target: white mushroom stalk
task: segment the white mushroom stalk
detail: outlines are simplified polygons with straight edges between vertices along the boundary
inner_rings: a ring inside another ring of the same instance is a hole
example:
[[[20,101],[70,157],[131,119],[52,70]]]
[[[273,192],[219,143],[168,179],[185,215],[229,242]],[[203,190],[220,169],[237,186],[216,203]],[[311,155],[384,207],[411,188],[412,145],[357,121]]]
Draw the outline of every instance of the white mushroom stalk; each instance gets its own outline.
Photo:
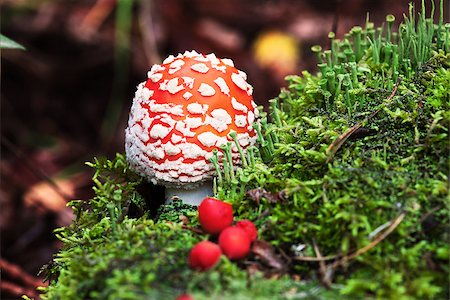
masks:
[[[247,77],[245,73],[235,68],[231,59],[219,59],[213,54],[203,55],[193,51],[166,58],[161,65],[154,65],[148,73],[148,79],[138,86],[133,102],[125,135],[126,153],[130,168],[154,184],[166,186],[166,201],[170,201],[172,197],[179,197],[186,203],[198,205],[205,196],[212,196],[212,178],[216,173],[216,167],[210,161],[215,149],[220,149],[229,142],[237,143],[240,147],[232,146],[232,159],[235,166],[242,164],[240,158],[249,146],[254,145],[257,139],[253,124],[258,115],[258,111],[252,97],[253,88],[246,81]],[[221,155],[219,150],[219,161],[222,162]]]

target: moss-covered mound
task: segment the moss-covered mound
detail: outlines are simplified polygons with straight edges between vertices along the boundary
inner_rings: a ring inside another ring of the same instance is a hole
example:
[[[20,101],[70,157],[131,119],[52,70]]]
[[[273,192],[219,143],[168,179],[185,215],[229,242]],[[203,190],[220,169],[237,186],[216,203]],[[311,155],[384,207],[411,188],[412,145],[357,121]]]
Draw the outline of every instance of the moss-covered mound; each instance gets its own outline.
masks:
[[[196,242],[211,237],[197,232],[197,214],[195,208],[177,203],[155,207],[146,195],[151,187],[129,171],[123,156],[119,155],[113,160],[96,160],[91,166],[97,171],[94,178],[96,197],[88,201],[72,201],[77,217],[70,227],[56,232],[65,245],[46,270],[52,283],[45,290],[44,299],[172,299],[186,291],[196,299],[357,299],[372,297],[382,299],[449,299],[449,193],[448,189],[450,106],[450,26],[442,22],[442,2],[437,25],[422,11],[417,18],[412,10],[396,32],[392,30],[393,18],[388,15],[385,29],[375,28],[369,21],[364,28],[356,27],[342,40],[337,40],[330,34],[331,50],[312,49],[318,54],[320,72],[316,76],[303,71],[302,76],[289,76],[289,87],[271,102],[269,118],[263,113],[259,127],[259,147],[249,150],[242,168],[233,168],[228,161],[219,171],[216,183],[216,196],[233,204],[237,219],[250,219],[258,226],[260,238],[270,243],[265,249],[254,250],[246,261],[231,262],[224,257],[216,268],[207,272],[191,271],[187,265],[187,253]],[[230,151],[231,144],[223,150]]]

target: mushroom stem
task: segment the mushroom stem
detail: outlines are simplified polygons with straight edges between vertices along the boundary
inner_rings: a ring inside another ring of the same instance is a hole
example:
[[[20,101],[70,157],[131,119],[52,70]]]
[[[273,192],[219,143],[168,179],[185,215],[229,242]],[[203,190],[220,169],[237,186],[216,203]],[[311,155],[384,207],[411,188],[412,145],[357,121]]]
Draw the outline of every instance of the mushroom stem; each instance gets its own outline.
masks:
[[[212,181],[206,181],[202,183],[195,189],[186,189],[182,187],[172,187],[166,188],[165,198],[167,203],[171,202],[175,197],[181,199],[184,204],[186,204],[198,206],[205,197],[211,197],[214,195],[213,190],[213,186]]]

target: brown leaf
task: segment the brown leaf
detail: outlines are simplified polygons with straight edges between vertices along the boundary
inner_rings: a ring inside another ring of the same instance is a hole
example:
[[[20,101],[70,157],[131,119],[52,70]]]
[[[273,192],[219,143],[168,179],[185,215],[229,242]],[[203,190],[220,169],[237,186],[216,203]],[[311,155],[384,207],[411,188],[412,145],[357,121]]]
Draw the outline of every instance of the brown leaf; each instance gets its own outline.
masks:
[[[257,203],[258,205],[263,197],[264,198],[266,199],[271,203],[286,202],[287,200],[287,195],[285,191],[281,191],[273,193],[274,192],[269,192],[262,188],[258,188],[247,191],[247,196]]]
[[[265,241],[259,240],[255,240],[252,245],[251,252],[261,259],[265,264],[272,268],[278,270],[276,271],[281,271],[286,269],[286,265],[280,257],[276,254],[274,249],[270,244]]]
[[[357,123],[357,124],[350,128],[345,132],[343,133],[327,148],[326,153],[328,156],[326,163],[329,163],[334,156],[337,151],[339,150],[346,140],[362,126],[362,123]]]
[[[254,201],[259,205],[260,201],[262,198],[265,192],[265,190],[261,188],[255,188],[257,189],[248,190],[246,194],[246,195]]]
[[[361,139],[368,136],[374,135],[378,132],[376,130],[368,128],[362,127],[360,127],[349,136],[349,140],[356,140]]]
[[[24,200],[26,205],[32,207],[36,207],[44,211],[50,211],[54,213],[58,213],[66,208],[67,201],[70,200],[63,197],[59,191],[61,191],[69,197],[73,197],[75,190],[74,183],[68,180],[58,179],[54,180],[55,184],[58,188],[57,191],[54,186],[50,185],[47,181],[41,181],[35,184],[26,192],[24,196]]]

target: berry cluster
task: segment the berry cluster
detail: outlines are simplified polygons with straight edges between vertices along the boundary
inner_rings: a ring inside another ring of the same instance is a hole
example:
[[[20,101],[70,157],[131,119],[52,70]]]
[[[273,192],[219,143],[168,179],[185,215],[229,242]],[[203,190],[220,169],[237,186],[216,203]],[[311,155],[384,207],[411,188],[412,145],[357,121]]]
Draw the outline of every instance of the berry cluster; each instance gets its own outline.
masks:
[[[218,235],[218,244],[208,241],[202,241],[198,243],[191,249],[188,260],[189,266],[193,269],[201,271],[205,271],[214,267],[218,262],[222,253],[231,260],[238,260],[247,256],[250,251],[251,244],[257,237],[257,230],[253,222],[246,220],[239,220],[233,227],[233,211],[231,205],[218,199],[208,197],[203,200],[198,209],[198,215],[199,221],[204,231],[212,235]]]

